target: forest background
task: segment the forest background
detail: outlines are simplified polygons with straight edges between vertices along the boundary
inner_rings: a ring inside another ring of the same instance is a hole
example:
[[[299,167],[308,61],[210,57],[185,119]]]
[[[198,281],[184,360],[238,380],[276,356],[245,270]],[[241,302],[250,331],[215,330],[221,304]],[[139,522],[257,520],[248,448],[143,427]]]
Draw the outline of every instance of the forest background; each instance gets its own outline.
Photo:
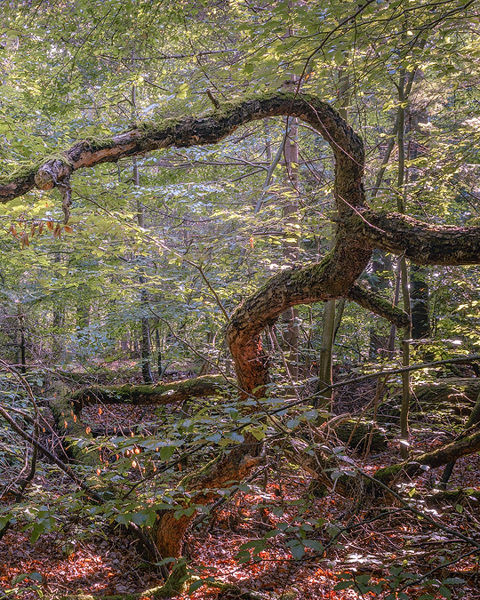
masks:
[[[0,597],[77,597],[82,590],[102,598],[119,591],[121,597],[272,598],[477,598],[479,538],[477,456],[480,445],[478,275],[480,249],[478,168],[480,47],[478,2],[465,0],[216,2],[107,0],[21,1],[2,2],[0,29],[0,197],[2,204],[0,239],[1,404],[0,409],[0,551],[7,555],[16,543],[32,544],[38,558],[42,540],[55,540],[58,556],[45,552],[53,574],[29,561],[14,569],[11,556],[0,567]],[[93,571],[87,584],[59,582],[58,565],[101,551],[98,530],[108,539],[137,538],[131,549],[146,575],[112,584]],[[211,547],[223,539],[229,560],[201,553],[207,538]],[[468,455],[454,473],[453,488],[445,491],[454,463]],[[436,547],[415,560],[411,548]],[[369,527],[385,533],[380,543]]]

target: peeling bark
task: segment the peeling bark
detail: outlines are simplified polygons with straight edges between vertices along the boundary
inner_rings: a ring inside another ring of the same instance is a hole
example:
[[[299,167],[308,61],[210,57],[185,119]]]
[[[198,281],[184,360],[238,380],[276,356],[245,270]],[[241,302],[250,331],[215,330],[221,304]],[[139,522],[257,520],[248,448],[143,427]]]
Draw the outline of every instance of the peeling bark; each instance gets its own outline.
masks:
[[[354,283],[369,262],[371,251],[365,248],[364,240],[353,235],[347,236],[345,232],[341,232],[334,250],[321,262],[303,268],[282,272],[268,280],[264,286],[235,311],[228,325],[226,334],[229,347],[235,362],[239,386],[247,393],[261,398],[264,394],[264,387],[268,381],[267,358],[262,350],[260,334],[267,326],[272,325],[285,310],[297,304],[308,304],[324,300],[329,300],[347,296]]]
[[[231,486],[246,478],[253,468],[259,464],[262,443],[256,440],[251,434],[246,434],[244,442],[236,447],[223,457],[214,460],[203,468],[200,472],[187,475],[180,484],[186,491],[190,499],[189,503],[193,505],[206,505],[216,496],[218,488]],[[183,515],[179,518],[175,517],[174,511],[163,511],[159,516],[156,528],[156,545],[161,557],[179,557],[182,553],[182,543],[185,532],[195,515]]]

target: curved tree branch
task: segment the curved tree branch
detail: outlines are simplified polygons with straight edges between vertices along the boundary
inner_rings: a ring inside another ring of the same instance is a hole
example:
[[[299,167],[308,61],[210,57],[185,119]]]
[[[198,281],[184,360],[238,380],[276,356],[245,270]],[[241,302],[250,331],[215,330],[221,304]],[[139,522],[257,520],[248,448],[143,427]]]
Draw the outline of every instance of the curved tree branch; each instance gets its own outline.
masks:
[[[453,265],[467,265],[480,263],[480,227],[463,227],[436,225],[426,223],[400,213],[382,213],[371,210],[362,210],[359,215],[352,217],[352,225],[362,230],[368,243],[376,247],[398,255],[404,255],[416,264]]]
[[[378,315],[383,317],[395,325],[400,328],[410,325],[410,317],[406,312],[393,305],[379,294],[365,288],[358,284],[354,284],[348,294],[348,299],[352,300],[364,308]]]
[[[339,186],[338,197],[350,197],[351,192],[363,195],[361,180],[363,174],[364,152],[361,140],[331,106],[314,97],[275,92],[257,98],[224,106],[210,115],[197,118],[167,119],[162,121],[142,123],[138,127],[111,137],[78,141],[69,149],[42,163],[25,169],[0,183],[0,201],[5,202],[24,194],[35,187],[42,190],[48,190],[65,182],[74,171],[107,162],[111,162],[168,147],[188,147],[216,143],[246,123],[274,116],[295,116],[307,122],[319,132],[331,146],[338,163],[337,169],[346,169],[348,173],[348,186]]]
[[[268,377],[267,359],[261,348],[261,333],[289,307],[348,296],[363,306],[403,323],[406,318],[355,283],[367,265],[374,247],[407,256],[419,264],[467,264],[480,263],[480,228],[460,228],[429,225],[403,215],[375,213],[367,207],[363,188],[364,150],[362,140],[334,109],[314,97],[274,92],[252,99],[223,106],[209,115],[198,118],[189,117],[142,124],[135,128],[109,138],[80,141],[67,150],[40,164],[16,173],[8,180],[0,181],[0,202],[6,202],[33,189],[48,190],[54,187],[69,191],[73,173],[77,170],[170,147],[186,147],[217,143],[242,125],[268,117],[281,116],[296,117],[308,123],[329,143],[335,158],[334,194],[338,216],[334,248],[322,262],[278,273],[234,312],[227,327],[226,335],[235,364],[240,387],[248,394],[263,396]],[[244,478],[260,459],[261,444],[248,433],[244,442],[189,483],[192,502],[204,503],[210,499],[214,488]],[[159,518],[157,544],[163,555],[180,553],[182,534],[192,517],[183,515],[179,524],[170,510]],[[431,466],[478,449],[478,433],[443,450],[443,455],[428,456],[423,463]],[[70,195],[64,193],[65,218],[68,218]]]
[[[260,334],[267,326],[272,325],[286,309],[299,304],[309,304],[348,296],[354,283],[368,263],[371,253],[361,238],[341,232],[334,249],[322,262],[313,264],[307,267],[284,271],[269,279],[261,289],[245,301],[234,313],[227,327],[226,335],[230,350],[234,359],[240,388],[261,398],[264,393],[264,386],[268,383],[267,358],[262,351]]]

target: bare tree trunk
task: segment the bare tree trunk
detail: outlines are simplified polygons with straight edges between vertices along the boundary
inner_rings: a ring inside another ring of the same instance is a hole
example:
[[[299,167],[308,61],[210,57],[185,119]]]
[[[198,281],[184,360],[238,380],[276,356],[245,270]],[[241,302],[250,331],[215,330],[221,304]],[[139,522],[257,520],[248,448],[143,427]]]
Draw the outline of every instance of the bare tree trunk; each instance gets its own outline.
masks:
[[[26,346],[25,323],[25,316],[22,311],[20,304],[18,307],[18,319],[19,341],[19,350],[20,358],[19,362],[20,366],[20,371],[25,374],[26,372]]]
[[[332,367],[332,354],[335,331],[335,300],[331,300],[325,303],[322,321],[322,334],[319,361],[319,365],[317,390],[320,394],[316,396],[315,405],[316,408],[327,406],[332,401],[333,395],[333,391],[329,389],[320,393],[326,386],[330,386],[333,382]]]
[[[412,339],[423,339],[431,337],[430,315],[429,304],[428,268],[417,265],[410,265],[410,295],[412,327]],[[427,122],[427,116],[426,111],[423,111],[413,117],[410,112],[409,121],[409,131],[416,131],[420,122]],[[408,159],[409,161],[418,157],[419,152],[418,145],[409,140],[408,147]],[[410,182],[415,181],[418,176],[415,169],[409,168],[408,170]]]
[[[332,299],[327,301],[324,308],[322,323],[322,331],[320,352],[319,359],[319,381],[317,387],[318,392],[333,383],[333,347],[336,334],[338,330],[343,313],[344,303],[336,318],[336,300]],[[344,120],[348,123],[348,107],[350,98],[349,89],[350,84],[348,75],[344,73],[340,76],[339,85],[339,90],[340,106],[339,113]],[[333,391],[329,389],[320,393],[322,395],[317,397],[316,403],[316,407],[325,406],[333,401]]]
[[[405,95],[406,73],[402,67],[399,78],[398,97],[399,104],[398,113],[398,130],[397,134],[398,154],[398,183],[397,208],[400,213],[405,214],[404,187],[406,182],[405,167]],[[408,422],[409,418],[410,396],[410,375],[409,371],[405,371],[402,375],[402,399],[400,421],[400,449],[402,458],[406,459],[409,454],[409,426]],[[408,272],[406,260],[403,255],[400,259],[401,282],[404,310],[406,313],[410,314],[410,297],[408,281]],[[411,336],[411,332],[410,327],[406,327],[403,341],[402,342],[402,366],[409,366],[409,345],[408,341]]]
[[[142,314],[141,319],[141,369],[144,382],[148,384],[153,384],[154,380],[151,364],[151,353],[150,324],[149,319],[145,312],[148,310],[148,293],[143,286],[140,292],[140,301]],[[139,227],[144,228],[144,209],[137,195],[137,220]],[[137,160],[135,157],[133,160],[133,184],[136,188],[140,186],[140,178]],[[134,84],[132,87],[132,105],[135,112],[136,110],[137,96],[136,87]],[[139,279],[140,285],[146,284],[145,278],[142,274]],[[135,54],[133,51],[132,56],[133,65],[135,68]]]
[[[52,324],[53,328],[53,337],[52,350],[57,359],[62,358],[65,353],[65,349],[60,337],[61,331],[65,321],[65,310],[64,306],[59,307],[55,306],[53,313],[53,320]],[[60,252],[55,252],[54,259],[54,263],[60,263],[62,260]]]
[[[298,204],[294,198],[298,193],[299,179],[298,168],[299,158],[298,135],[298,118],[286,118],[286,133],[284,147],[284,152],[288,200],[283,209],[284,224],[287,238],[283,243],[283,254],[286,264],[292,267],[298,262],[299,254],[297,228],[298,222]],[[286,351],[286,362],[291,378],[296,379],[299,373],[299,330],[298,309],[291,306],[282,316],[282,320],[286,327],[283,333],[283,340]]]

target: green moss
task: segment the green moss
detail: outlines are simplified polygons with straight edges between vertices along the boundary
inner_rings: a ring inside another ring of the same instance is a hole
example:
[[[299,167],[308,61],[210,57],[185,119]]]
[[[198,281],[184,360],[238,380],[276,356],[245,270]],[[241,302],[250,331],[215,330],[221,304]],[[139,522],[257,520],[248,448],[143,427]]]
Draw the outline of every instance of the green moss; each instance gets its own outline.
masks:
[[[26,163],[17,167],[11,174],[0,177],[0,185],[5,185],[34,176],[41,167],[48,162],[53,161],[60,161],[71,168],[72,164],[64,153],[60,152],[47,155],[36,161],[30,163]]]
[[[273,99],[282,100],[280,101],[290,100],[292,101],[300,99],[310,101],[319,100],[312,97],[310,97],[303,94],[296,94],[295,92],[266,90],[268,91],[262,92],[255,91],[253,92],[247,93],[235,100],[220,101],[220,107],[209,112],[209,115],[213,115],[217,117],[228,116],[233,112],[237,110],[239,106],[249,102],[258,101],[267,101]]]
[[[59,161],[68,166],[72,168],[73,164],[63,152],[56,152],[58,153],[53,153],[48,155],[44,157],[39,166],[51,161]]]
[[[166,599],[181,593],[189,577],[187,571],[186,564],[182,562],[173,568],[172,572],[164,585],[151,588],[139,593],[106,595],[94,595],[81,593],[62,596],[59,600],[139,600],[146,597],[152,597],[156,599]]]
[[[32,163],[22,165],[16,168],[13,172],[8,175],[2,176],[0,178],[0,185],[6,185],[35,175],[35,174],[43,163],[44,161]]]
[[[346,443],[350,442],[350,447],[364,450],[371,437],[370,447],[372,451],[383,451],[386,447],[386,439],[383,432],[371,422],[359,421],[355,419],[350,419],[342,423],[335,428],[335,433],[342,442]]]
[[[383,483],[387,483],[391,481],[406,467],[406,463],[398,463],[383,468],[376,471],[374,477]]]
[[[83,144],[85,150],[87,151],[94,152],[108,148],[112,148],[116,145],[113,136],[104,137],[100,136],[90,136],[84,139],[79,143]]]
[[[230,117],[242,104],[254,101],[266,101],[272,99],[287,100],[304,99],[310,102],[319,102],[314,96],[299,95],[293,92],[272,91],[270,90],[263,93],[255,92],[248,93],[237,99],[225,101],[221,99],[219,108],[212,109],[198,115],[194,120],[198,120],[212,117],[219,119]],[[192,117],[191,115],[178,115],[174,117],[151,119],[139,122],[135,124],[135,128],[148,133],[155,132],[159,132],[175,128],[175,126]]]
[[[135,126],[139,131],[143,131],[149,133],[154,132],[158,133],[162,131],[166,131],[174,128],[188,118],[190,117],[186,115],[182,117],[170,117],[156,120],[152,119],[140,122],[135,125]]]
[[[86,427],[81,421],[69,399],[61,395],[50,402],[50,408],[54,417],[57,427],[60,433],[75,439],[87,440],[91,440],[92,436],[86,433]],[[81,447],[75,444],[70,444],[67,449],[71,457],[87,466],[93,467],[97,467],[101,464],[97,453],[91,452],[87,452],[86,448]],[[98,486],[99,481],[95,480],[93,483]]]

